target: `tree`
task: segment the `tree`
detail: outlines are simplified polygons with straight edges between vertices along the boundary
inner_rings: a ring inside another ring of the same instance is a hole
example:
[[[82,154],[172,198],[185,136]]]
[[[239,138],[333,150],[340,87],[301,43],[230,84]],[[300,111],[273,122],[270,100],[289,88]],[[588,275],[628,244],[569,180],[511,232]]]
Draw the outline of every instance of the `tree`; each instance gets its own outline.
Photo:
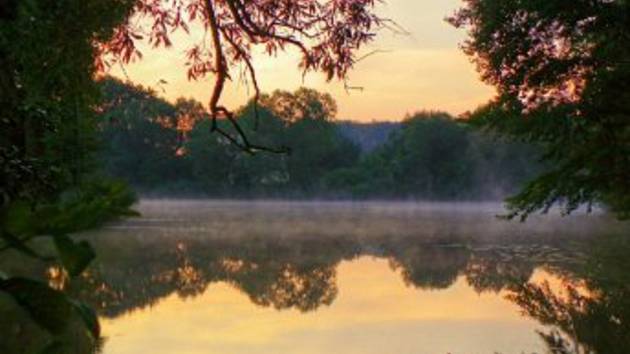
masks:
[[[151,90],[110,78],[106,78],[101,81],[104,99],[99,109],[99,130],[105,171],[113,176],[125,179],[145,192],[176,193],[203,192],[213,195],[252,196],[315,192],[321,187],[324,176],[338,169],[350,167],[356,163],[360,148],[342,134],[334,119],[336,103],[330,96],[308,89],[299,89],[294,93],[277,91],[270,95],[262,95],[259,105],[253,100],[235,112],[235,121],[251,142],[263,146],[292,146],[291,155],[245,154],[226,137],[212,133],[212,123],[200,104],[193,100],[178,99],[175,104],[164,101]],[[238,134],[230,122],[220,119],[217,123],[221,129],[230,134]]]
[[[261,45],[270,56],[287,47],[293,47],[301,53],[300,67],[305,71],[324,71],[328,80],[335,78],[344,79],[356,60],[357,51],[373,39],[377,30],[386,27],[392,27],[390,21],[380,18],[373,13],[376,0],[256,0],[252,1],[230,0],[200,0],[161,2],[150,0],[136,0],[134,13],[145,21],[138,21],[134,18],[118,28],[110,41],[99,46],[101,53],[116,61],[128,62],[141,57],[136,47],[136,42],[145,38],[143,33],[148,33],[148,42],[156,47],[167,47],[171,45],[170,34],[177,30],[188,32],[192,26],[199,26],[209,35],[210,43],[194,43],[186,53],[189,79],[198,79],[212,73],[216,79],[209,104],[209,110],[213,122],[212,129],[246,151],[267,150],[279,152],[284,151],[252,144],[237,123],[232,112],[220,104],[226,81],[231,79],[231,71],[241,64],[255,91],[254,100],[257,101],[260,95],[252,54],[254,48]],[[227,119],[235,129],[237,134],[231,134],[216,123],[219,118]],[[150,28],[144,29],[140,23],[150,23]],[[104,60],[101,65],[108,64]]]
[[[236,153],[230,143],[220,136],[216,134],[212,134],[210,130],[212,124],[208,119],[197,123],[191,132],[189,140],[184,145],[184,157],[190,169],[191,178],[200,185],[202,190],[207,193],[215,194],[219,194],[229,186],[231,169]]]
[[[78,276],[94,257],[94,252],[85,241],[74,241],[67,234],[97,226],[103,222],[128,213],[134,198],[124,185],[95,177],[93,164],[95,111],[99,91],[93,80],[96,50],[95,43],[108,40],[115,26],[120,25],[131,9],[132,1],[107,2],[87,0],[49,1],[22,1],[8,0],[0,4],[0,252],[19,251],[21,255],[42,261],[60,263],[69,276]],[[46,284],[0,272],[0,297],[8,298],[33,320],[47,336],[40,346],[24,350],[74,352],[64,341],[69,338],[96,345],[99,334],[97,317],[84,305],[69,299],[61,292],[50,288]],[[49,237],[57,253],[42,254],[27,243],[38,237]],[[68,333],[78,322],[82,332]]]
[[[468,154],[469,140],[467,128],[446,113],[436,112],[421,112],[407,118],[400,129],[394,132],[385,144],[363,159],[361,168],[366,180],[359,193],[382,194],[386,196],[449,199],[464,197],[471,189],[473,162]]]
[[[191,132],[197,122],[209,118],[203,104],[193,99],[187,99],[179,97],[175,102],[174,106],[176,113],[176,129],[178,133],[178,144],[181,146],[188,138],[189,133]]]
[[[319,92],[315,90],[302,87],[292,93],[287,91],[278,90],[269,95],[263,95],[260,100],[261,105],[271,110],[278,116],[288,123],[293,123],[305,119],[327,121],[331,121],[336,117],[337,111],[337,106],[335,100],[328,94]]]
[[[311,89],[301,88],[294,92],[277,91],[269,95],[261,95],[259,103],[252,101],[237,111],[234,118],[242,132],[247,135],[254,144],[262,146],[285,146],[290,147],[291,154],[279,157],[265,154],[244,155],[230,148],[229,140],[222,136],[218,139],[209,137],[209,132],[198,131],[197,125],[186,149],[188,157],[197,170],[213,169],[227,180],[230,193],[262,193],[295,192],[299,194],[318,191],[324,175],[336,169],[351,166],[358,160],[359,148],[348,139],[341,135],[338,128],[334,123],[336,104],[332,97]],[[212,167],[203,167],[203,162],[213,158],[215,153],[223,157]],[[223,121],[218,121],[219,126],[227,133],[236,134],[235,128]],[[210,147],[204,148],[199,139],[211,140],[217,149],[210,151]],[[220,177],[213,173],[214,178]],[[201,176],[195,172],[195,176]]]
[[[467,0],[465,6],[449,20],[456,26],[469,29],[469,38],[463,45],[465,51],[476,62],[483,79],[497,88],[498,96],[491,104],[475,112],[473,116],[481,126],[504,133],[525,141],[540,144],[544,150],[544,158],[552,168],[533,181],[520,193],[509,200],[510,216],[526,217],[537,210],[546,211],[557,203],[563,204],[565,213],[571,213],[581,205],[602,202],[606,203],[622,218],[630,217],[630,79],[629,51],[630,29],[627,24],[630,17],[630,4],[626,1],[525,1]]]
[[[178,158],[177,153],[182,140],[178,131],[179,119],[178,109],[183,117],[188,113],[181,113],[185,110],[194,109],[195,104],[179,102],[178,106],[174,106],[167,102],[156,97],[155,93],[140,86],[126,85],[114,78],[108,78],[101,81],[103,95],[100,109],[99,126],[104,147],[102,154],[104,158],[104,167],[108,173],[121,178],[136,186],[147,186],[174,179],[178,169],[174,168]]]
[[[454,198],[463,191],[470,189],[471,176],[470,171],[473,166],[467,155],[469,142],[465,127],[454,122],[453,118],[447,114],[430,112],[416,114],[406,120],[400,134],[394,142],[398,147],[394,157],[399,162],[393,167],[394,179],[400,182],[406,193],[416,191],[426,197]]]
[[[244,192],[248,194],[262,194],[279,192],[287,183],[289,179],[286,162],[289,157],[285,155],[259,154],[240,154],[236,151],[232,171],[232,186],[236,192]],[[265,105],[260,106],[253,100],[237,111],[237,120],[245,132],[250,136],[252,141],[261,146],[285,146],[287,138],[286,122]]]
[[[78,182],[82,175],[90,171],[90,154],[94,147],[93,135],[94,119],[92,107],[97,102],[98,92],[93,80],[96,49],[94,43],[107,40],[116,26],[120,25],[133,6],[130,1],[119,1],[114,7],[97,1],[68,1],[61,3],[38,1],[21,2],[10,0],[3,3],[0,18],[0,159],[3,173],[0,177],[0,191],[3,207],[8,206],[13,200],[54,198],[60,191]]]
[[[293,93],[278,91],[269,96],[262,96],[261,105],[269,109],[286,124],[286,135],[284,143],[291,148],[291,155],[287,159],[287,170],[291,185],[303,191],[311,191],[317,188],[320,181],[326,173],[339,168],[350,167],[357,161],[359,154],[359,147],[341,134],[337,126],[333,123],[337,112],[336,102],[330,95],[321,93],[311,89],[301,88]]]
[[[472,185],[475,193],[478,197],[489,200],[499,200],[516,193],[530,181],[545,170],[544,164],[539,163],[541,152],[538,146],[517,141],[503,135],[491,132],[469,129],[469,146],[468,157],[474,164],[474,170],[470,172],[473,180]]]
[[[479,200],[495,200],[521,187],[525,180],[541,169],[534,161],[537,154],[536,148],[528,144],[516,143],[486,132],[478,132],[471,129],[467,120],[458,120],[446,113],[436,112],[419,112],[400,123],[400,127],[392,130],[389,137],[383,144],[367,154],[362,155],[360,161],[347,168],[331,171],[325,176],[324,183],[328,189],[342,195],[363,198],[383,197],[390,198],[414,198],[452,200],[458,199]]]

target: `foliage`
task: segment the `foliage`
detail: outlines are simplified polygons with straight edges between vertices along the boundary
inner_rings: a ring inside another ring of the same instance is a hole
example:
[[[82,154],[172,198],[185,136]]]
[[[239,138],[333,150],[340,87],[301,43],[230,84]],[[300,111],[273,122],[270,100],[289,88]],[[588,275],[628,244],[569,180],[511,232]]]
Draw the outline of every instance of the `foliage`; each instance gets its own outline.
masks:
[[[30,237],[36,237],[42,235],[60,235],[89,229],[120,216],[132,215],[128,208],[135,200],[135,196],[129,190],[124,183],[100,179],[84,183],[64,192],[55,200],[48,203],[29,204],[25,202],[14,203],[2,213],[2,221],[5,226],[4,230],[10,233]]]
[[[421,112],[408,118],[395,129],[389,125],[374,125],[392,133],[380,146],[362,154],[358,145],[346,135],[348,123],[335,122],[336,104],[330,96],[303,88],[293,93],[280,91],[261,96],[259,105],[254,100],[237,111],[235,120],[255,145],[286,147],[292,151],[290,155],[245,154],[222,135],[212,134],[212,122],[201,108],[194,109],[194,114],[179,114],[177,108],[183,101],[173,105],[159,98],[150,90],[108,78],[101,82],[106,100],[99,125],[106,146],[102,154],[107,172],[132,183],[142,192],[166,195],[205,195],[225,197],[258,196],[311,196],[365,198],[381,197],[394,198],[406,197],[438,199],[496,199],[514,191],[541,169],[535,162],[536,148],[526,144],[507,141],[493,135],[472,131],[465,121],[458,121],[447,113]],[[227,132],[234,133],[233,128],[225,119],[216,123]],[[183,119],[194,124],[190,131],[181,130]],[[200,107],[197,103],[188,100],[189,107]]]
[[[93,120],[91,107],[98,95],[92,80],[94,69],[95,42],[107,39],[114,26],[118,24],[130,9],[129,1],[119,1],[115,7],[99,1],[79,1],[49,2],[32,0],[19,2],[9,1],[7,6],[13,9],[1,15],[0,22],[0,83],[2,91],[0,109],[0,161],[3,167],[1,191],[4,206],[14,199],[26,198],[34,199],[52,196],[76,180],[81,173],[89,169],[90,161],[89,151],[94,144],[91,134]]]
[[[182,194],[200,190],[209,195],[233,195],[306,194],[321,191],[321,182],[326,174],[337,169],[351,166],[358,160],[359,150],[350,140],[341,135],[334,122],[335,102],[331,97],[309,89],[300,89],[293,93],[279,91],[261,97],[260,105],[253,101],[237,111],[235,119],[251,141],[260,146],[288,146],[292,153],[288,155],[258,154],[245,154],[226,137],[212,133],[213,123],[204,111],[198,109],[191,120],[193,124],[191,131],[181,132],[183,116],[177,113],[177,107],[157,98],[152,91],[108,78],[101,82],[106,99],[99,124],[103,142],[108,142],[102,155],[106,172],[130,182],[142,191],[159,192],[175,185]],[[226,132],[235,133],[230,123],[220,119],[216,124]],[[189,101],[188,105],[198,107],[196,103]]]
[[[189,79],[196,80],[213,74],[214,85],[209,104],[210,116],[213,122],[212,129],[237,146],[248,152],[263,150],[274,152],[287,152],[268,147],[252,144],[235,119],[232,111],[220,103],[227,80],[231,80],[233,70],[240,70],[242,75],[254,88],[254,101],[258,102],[260,95],[257,77],[253,62],[253,49],[261,45],[267,55],[273,56],[289,47],[296,49],[301,56],[299,66],[304,71],[322,71],[328,80],[335,78],[344,80],[356,61],[357,52],[374,39],[377,31],[384,28],[396,29],[392,22],[376,15],[374,10],[377,0],[312,0],[276,1],[260,0],[245,1],[237,0],[199,0],[164,2],[156,2],[152,0],[137,0],[135,8],[136,15],[117,28],[111,40],[98,48],[113,62],[128,62],[143,56],[137,49],[137,42],[145,40],[154,47],[170,47],[172,34],[178,30],[189,34],[192,27],[203,29],[208,35],[194,41],[185,53]],[[226,119],[233,131],[229,131],[216,122],[221,118]]]
[[[451,122],[452,117],[446,114],[434,113],[418,114],[408,119],[399,135],[394,138],[386,159],[396,161],[392,167],[393,180],[402,187],[405,192],[409,190],[418,191],[422,194],[430,197],[434,195],[449,197],[455,196],[449,194],[468,189],[472,179],[469,173],[472,167],[471,162],[466,156],[469,142],[465,127]]]
[[[263,95],[260,99],[260,104],[269,109],[286,122],[293,123],[306,119],[319,121],[331,120],[335,118],[337,113],[337,106],[335,101],[329,94],[321,93],[312,89],[305,88],[301,88],[293,93],[286,91],[278,90],[269,95]]]
[[[230,172],[230,165],[233,160],[233,152],[228,142],[223,141],[218,135],[210,133],[211,127],[211,121],[201,121],[195,125],[190,135],[190,140],[186,142],[184,146],[186,153],[185,157],[189,171],[190,179],[197,181],[201,184],[204,191],[217,193],[229,183],[228,177]]]
[[[76,241],[68,236],[69,233],[92,228],[122,215],[134,214],[128,209],[135,199],[125,184],[103,180],[99,180],[73,189],[62,194],[59,199],[49,203],[28,204],[24,201],[15,202],[1,212],[0,221],[2,225],[1,236],[0,253],[12,249],[32,258],[48,263],[56,261],[56,257],[41,254],[27,243],[33,239],[40,237],[51,237],[60,263],[70,277],[78,277],[95,257],[95,252],[86,240]],[[51,289],[49,285],[25,278],[12,277],[0,280],[0,293],[9,294],[19,306],[23,308],[37,324],[46,330],[53,338],[46,348],[59,347],[61,352],[71,352],[59,338],[68,336],[68,324],[80,322],[89,330],[90,345],[98,345],[100,336],[99,324],[95,313],[87,306],[66,296],[63,292]]]
[[[103,159],[102,164],[107,172],[124,179],[133,185],[154,185],[158,179],[169,179],[168,173],[176,173],[177,169],[168,168],[180,161],[176,153],[182,144],[182,132],[177,129],[183,121],[196,112],[194,105],[180,101],[177,107],[156,97],[154,92],[140,87],[126,86],[113,79],[106,79],[101,81],[103,97],[100,109],[102,113],[99,118],[99,130],[104,147],[101,151]],[[194,115],[193,120],[202,118]]]
[[[535,170],[539,169],[531,155],[535,155],[534,148],[501,140],[491,135],[479,134],[471,131],[465,121],[458,121],[446,113],[436,112],[420,112],[404,120],[401,128],[392,133],[386,143],[362,158],[359,166],[330,175],[327,182],[331,188],[338,190],[350,190],[352,194],[365,197],[377,196],[386,197],[409,197],[431,199],[492,199],[500,197],[520,186]]]
[[[545,159],[551,168],[509,200],[511,215],[525,217],[538,210],[546,211],[559,202],[567,214],[582,205],[600,202],[607,204],[621,218],[627,218],[630,211],[630,140],[629,97],[630,67],[628,61],[630,33],[630,3],[621,0],[609,1],[526,1],[468,0],[463,8],[450,19],[453,25],[469,29],[469,38],[464,44],[464,49],[476,62],[483,79],[497,88],[499,97],[493,102],[472,115],[482,127],[543,146]]]
[[[262,100],[263,104],[269,104],[270,109],[284,121],[289,123],[286,130],[286,144],[292,151],[291,155],[287,160],[287,168],[290,179],[290,184],[302,190],[306,190],[318,187],[318,183],[326,173],[340,168],[349,167],[358,159],[359,149],[353,142],[342,136],[332,122],[336,115],[337,110],[336,103],[329,95],[302,88],[291,95],[284,92],[277,91],[267,99]]]
[[[72,232],[95,226],[127,212],[134,199],[133,195],[125,186],[94,175],[93,152],[96,146],[94,106],[100,96],[92,78],[96,69],[94,61],[98,43],[108,40],[114,28],[121,23],[131,10],[132,1],[118,1],[114,4],[97,1],[70,0],[53,2],[32,0],[20,1],[9,0],[0,5],[0,93],[0,251],[14,250],[49,263],[55,261],[56,257],[42,255],[27,243],[34,238],[52,237],[59,260],[70,275],[78,275],[94,257],[94,250],[84,241],[76,242],[67,235]],[[69,312],[61,308],[83,308],[61,293],[28,279],[7,278],[0,283],[0,295],[8,295],[28,312],[38,324],[56,336]],[[96,319],[84,308],[79,310],[88,328],[95,328]],[[49,346],[50,352],[63,352],[63,345],[53,340]],[[92,331],[92,341],[96,341],[99,333]]]

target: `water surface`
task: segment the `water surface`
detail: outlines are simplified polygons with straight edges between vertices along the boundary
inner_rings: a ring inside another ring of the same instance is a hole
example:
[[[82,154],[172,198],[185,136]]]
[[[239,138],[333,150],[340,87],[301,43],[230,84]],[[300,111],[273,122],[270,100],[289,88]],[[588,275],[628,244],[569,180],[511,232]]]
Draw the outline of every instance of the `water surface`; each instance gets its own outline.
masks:
[[[284,353],[427,353],[552,353],[616,353],[623,353],[630,345],[630,271],[628,227],[601,214],[580,215],[564,220],[557,215],[536,217],[525,224],[502,221],[494,216],[502,211],[499,204],[356,203],[310,202],[159,201],[144,201],[138,206],[144,217],[113,224],[85,235],[98,251],[99,259],[83,277],[68,284],[49,269],[40,269],[56,284],[95,307],[101,315],[106,354],[169,353],[279,354]]]

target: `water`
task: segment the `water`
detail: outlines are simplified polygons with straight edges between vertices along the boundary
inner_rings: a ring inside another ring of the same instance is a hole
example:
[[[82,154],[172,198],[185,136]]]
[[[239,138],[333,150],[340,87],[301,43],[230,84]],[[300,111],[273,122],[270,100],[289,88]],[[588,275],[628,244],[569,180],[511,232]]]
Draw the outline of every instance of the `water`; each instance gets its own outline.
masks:
[[[600,214],[563,219],[556,215],[534,218],[525,224],[497,220],[500,204],[474,204],[186,201],[144,201],[138,206],[144,218],[128,220],[85,235],[99,252],[98,260],[81,279],[68,283],[52,269],[28,269],[32,273],[47,274],[50,282],[95,307],[101,317],[105,354],[172,353],[280,354],[285,353],[396,353],[400,354],[547,353],[555,346],[557,353],[626,353],[630,345],[630,239],[627,226]]]

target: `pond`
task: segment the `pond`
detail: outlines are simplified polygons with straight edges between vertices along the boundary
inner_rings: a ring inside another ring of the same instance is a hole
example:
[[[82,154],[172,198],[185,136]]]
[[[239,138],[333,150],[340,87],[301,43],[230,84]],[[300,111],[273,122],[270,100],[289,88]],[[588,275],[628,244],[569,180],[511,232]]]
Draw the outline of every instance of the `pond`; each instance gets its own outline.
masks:
[[[555,214],[534,217],[524,224],[498,219],[502,206],[493,203],[333,202],[258,202],[146,200],[137,207],[144,217],[116,223],[84,235],[97,249],[98,261],[81,277],[69,283],[53,266],[13,267],[13,271],[46,276],[51,285],[62,288],[98,310],[104,338],[103,354],[174,353],[278,354],[287,353],[324,354],[333,353],[463,354],[484,353],[626,353],[630,343],[630,228],[601,213],[563,218]]]

